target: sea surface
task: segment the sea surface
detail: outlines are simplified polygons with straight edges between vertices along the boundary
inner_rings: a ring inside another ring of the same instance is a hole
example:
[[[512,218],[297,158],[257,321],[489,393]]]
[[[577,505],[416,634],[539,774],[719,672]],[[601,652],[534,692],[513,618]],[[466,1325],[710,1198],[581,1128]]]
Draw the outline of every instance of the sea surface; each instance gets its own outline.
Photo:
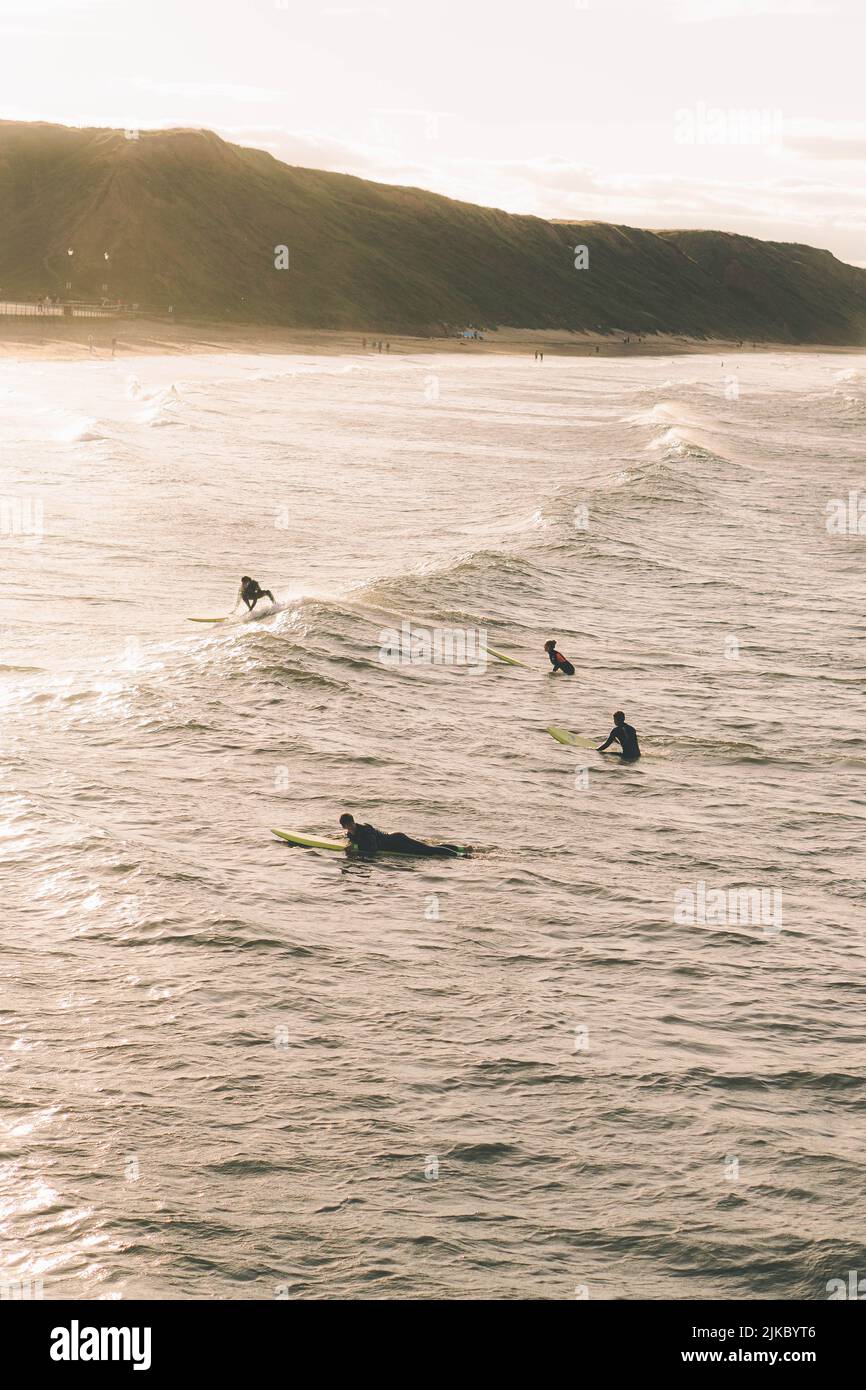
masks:
[[[46,1298],[439,1299],[826,1299],[828,1281],[866,1270],[866,997],[864,905],[866,607],[864,602],[866,361],[862,355],[774,354],[613,359],[395,354],[371,357],[204,356],[0,364],[1,638],[0,651],[0,1287],[40,1280]],[[336,836],[344,809],[384,829],[474,846],[464,860],[352,859],[277,842],[272,826]],[[621,707],[648,754],[635,766],[551,739],[548,725],[600,742]],[[244,572],[274,591],[277,605],[249,622],[194,625],[187,618],[230,615]],[[577,675],[551,678],[542,643],[554,637]],[[529,668],[485,658],[488,643]],[[459,665],[462,637],[480,657]]]

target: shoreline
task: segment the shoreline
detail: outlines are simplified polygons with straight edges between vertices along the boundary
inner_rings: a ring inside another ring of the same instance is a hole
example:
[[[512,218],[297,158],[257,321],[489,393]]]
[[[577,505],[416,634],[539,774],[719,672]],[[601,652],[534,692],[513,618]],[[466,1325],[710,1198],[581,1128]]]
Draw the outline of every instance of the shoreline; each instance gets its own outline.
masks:
[[[691,339],[682,335],[646,335],[640,340],[625,331],[604,335],[555,330],[503,328],[487,331],[481,340],[413,336],[408,334],[384,334],[381,330],[357,331],[195,323],[169,323],[159,320],[83,319],[71,321],[0,317],[0,359],[53,361],[112,360],[112,340],[116,339],[116,359],[146,356],[209,354],[286,355],[363,355],[380,356],[458,353],[470,356],[498,354],[527,355],[538,352],[557,357],[651,357],[696,354],[784,352],[850,354],[864,351],[864,346],[757,342],[722,339]],[[371,344],[380,340],[390,343],[390,352],[379,353]]]

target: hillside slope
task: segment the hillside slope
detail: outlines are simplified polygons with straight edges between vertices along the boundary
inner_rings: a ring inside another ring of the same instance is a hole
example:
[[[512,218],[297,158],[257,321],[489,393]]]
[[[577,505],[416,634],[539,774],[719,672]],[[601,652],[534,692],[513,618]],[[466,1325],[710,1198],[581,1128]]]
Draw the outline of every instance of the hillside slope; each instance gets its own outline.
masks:
[[[68,296],[109,297],[162,309],[172,305],[178,316],[314,327],[428,332],[466,323],[597,331],[666,332],[697,336],[853,344],[866,342],[866,272],[842,264],[826,251],[713,232],[651,232],[594,222],[552,222],[462,203],[421,190],[376,184],[347,175],[290,167],[261,151],[237,147],[204,130],[143,131],[136,141],[117,131],[0,121],[0,297]],[[575,270],[573,247],[589,247],[589,270]],[[290,270],[274,269],[275,247],[289,247]]]

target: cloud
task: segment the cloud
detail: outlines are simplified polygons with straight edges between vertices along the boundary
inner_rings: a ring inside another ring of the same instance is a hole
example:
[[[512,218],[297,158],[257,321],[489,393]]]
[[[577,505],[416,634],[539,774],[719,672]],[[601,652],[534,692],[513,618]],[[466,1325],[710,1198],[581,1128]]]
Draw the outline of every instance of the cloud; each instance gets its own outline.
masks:
[[[673,19],[689,23],[731,20],[741,21],[753,18],[777,17],[790,18],[799,16],[832,17],[848,14],[856,15],[860,0],[668,0]]]
[[[786,142],[789,147],[810,158],[829,160],[866,162],[866,136],[859,139],[831,139],[816,136],[814,137],[800,137]]]
[[[0,18],[23,19],[31,19],[35,16],[42,18],[49,16],[55,21],[59,15],[73,15],[79,12],[97,9],[108,5],[111,0],[0,0]]]
[[[853,162],[858,163],[866,161],[866,122],[842,120],[838,121],[796,119],[786,123],[786,130],[783,152],[788,155],[819,161]]]
[[[248,103],[264,103],[286,99],[286,94],[283,90],[237,84],[186,82],[154,82],[146,78],[140,77],[135,80],[134,85],[143,90],[167,95],[187,97],[192,99],[211,98]]]

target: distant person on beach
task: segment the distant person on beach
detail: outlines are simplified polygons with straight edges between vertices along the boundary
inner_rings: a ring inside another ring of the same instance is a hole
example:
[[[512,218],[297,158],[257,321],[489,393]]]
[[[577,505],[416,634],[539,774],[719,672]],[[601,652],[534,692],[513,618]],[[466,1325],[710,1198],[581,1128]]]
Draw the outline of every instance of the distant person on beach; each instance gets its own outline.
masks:
[[[575,673],[575,667],[557,650],[555,638],[545,642],[544,648],[550,660],[552,667],[551,676],[559,673],[572,677]]]
[[[370,824],[358,824],[350,813],[343,813],[340,817],[340,825],[344,830],[351,847],[367,854],[381,851],[443,857],[453,857],[462,853],[458,846],[448,844],[433,845],[413,839],[400,832],[394,833],[384,833]]]
[[[111,347],[111,351],[112,359],[116,358],[117,344],[117,337],[112,338]]]
[[[367,339],[363,337],[362,344],[363,348],[366,349],[367,345]]]
[[[620,744],[622,759],[629,761],[637,760],[641,756],[636,732],[634,728],[625,722],[625,716],[622,711],[618,711],[613,714],[614,722],[614,727],[607,739],[596,751],[603,752],[607,750],[611,743],[615,741]]]
[[[251,612],[260,598],[268,598],[273,605],[275,601],[271,591],[262,589],[257,581],[247,576],[243,576],[241,582],[240,597]]]

